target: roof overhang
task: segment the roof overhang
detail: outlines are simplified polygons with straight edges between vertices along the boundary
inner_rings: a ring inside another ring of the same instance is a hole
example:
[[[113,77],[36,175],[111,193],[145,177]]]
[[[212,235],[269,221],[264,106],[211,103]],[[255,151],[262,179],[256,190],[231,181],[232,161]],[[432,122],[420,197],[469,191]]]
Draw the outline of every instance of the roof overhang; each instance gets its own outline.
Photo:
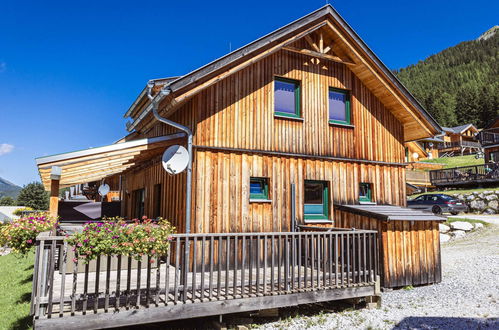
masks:
[[[50,190],[50,176],[53,165],[62,168],[60,182],[61,188],[78,184],[101,180],[108,177],[121,173],[147,160],[154,156],[162,153],[166,147],[172,144],[185,136],[184,132],[170,135],[152,138],[148,138],[113,144],[105,146],[36,158],[36,162],[42,182],[46,190]]]
[[[188,74],[168,82],[162,87],[170,90],[170,97],[162,102],[163,115],[168,116],[175,112],[179,106],[202,90],[257,61],[285,48],[295,41],[320,28],[328,29],[337,36],[337,43],[346,50],[357,61],[349,68],[378,96],[388,96],[387,107],[398,111],[396,118],[401,121],[404,127],[405,141],[412,141],[438,134],[442,131],[441,127],[402,84],[393,73],[374,53],[331,5],[327,5],[259,39],[228,54]],[[147,118],[152,122],[151,103],[147,101],[138,111],[127,111],[133,121],[127,128],[130,132],[134,130]]]

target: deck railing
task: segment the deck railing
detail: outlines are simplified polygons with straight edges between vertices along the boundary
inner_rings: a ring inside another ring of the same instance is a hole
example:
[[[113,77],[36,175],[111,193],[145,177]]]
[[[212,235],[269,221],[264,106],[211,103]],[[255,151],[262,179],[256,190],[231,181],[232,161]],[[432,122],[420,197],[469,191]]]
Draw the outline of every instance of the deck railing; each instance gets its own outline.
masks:
[[[477,136],[482,146],[485,146],[499,144],[499,131],[498,133],[496,128],[494,131],[481,131]]]
[[[217,300],[229,300],[250,297],[262,297],[336,288],[349,288],[373,285],[376,280],[378,258],[377,253],[377,236],[375,231],[361,230],[345,230],[322,232],[244,233],[222,234],[173,234],[169,251],[166,256],[154,256],[139,260],[124,256],[102,256],[86,264],[72,256],[72,249],[63,236],[38,235],[36,250],[31,311],[35,319],[60,318],[70,318],[75,315],[111,313],[125,309],[136,309],[199,303]],[[214,314],[224,314],[219,310]]]
[[[479,142],[473,141],[462,141],[460,142],[444,142],[437,145],[437,149],[441,150],[443,149],[464,148],[464,147],[469,148],[467,147],[476,148],[480,148],[481,144]]]
[[[460,167],[438,170],[434,170],[430,171],[430,180],[433,185],[453,185],[475,183],[481,183],[499,181],[499,164],[490,163],[488,164],[469,166]]]

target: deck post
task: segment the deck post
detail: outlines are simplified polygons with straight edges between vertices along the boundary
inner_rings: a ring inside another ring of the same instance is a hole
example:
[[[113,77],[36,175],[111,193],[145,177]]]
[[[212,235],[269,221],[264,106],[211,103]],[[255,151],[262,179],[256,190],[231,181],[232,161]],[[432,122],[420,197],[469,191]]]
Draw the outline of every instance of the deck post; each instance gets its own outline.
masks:
[[[62,172],[61,168],[57,166],[52,166],[50,178],[51,180],[50,197],[49,212],[50,216],[55,217],[57,217],[58,213],[59,192],[60,180]]]

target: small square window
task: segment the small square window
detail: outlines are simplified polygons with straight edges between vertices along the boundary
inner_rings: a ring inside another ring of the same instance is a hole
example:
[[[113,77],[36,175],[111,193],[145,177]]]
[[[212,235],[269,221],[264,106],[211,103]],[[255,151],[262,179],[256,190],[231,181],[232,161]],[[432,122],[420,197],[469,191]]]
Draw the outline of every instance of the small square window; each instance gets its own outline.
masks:
[[[329,121],[333,123],[346,124],[351,124],[350,105],[350,96],[348,91],[334,88],[329,88]]]
[[[259,200],[267,200],[269,199],[268,178],[255,177],[251,177],[250,180],[250,199]]]
[[[304,190],[304,219],[329,219],[329,206],[328,185],[326,181],[305,181]]]
[[[274,111],[275,115],[282,116],[298,118],[300,117],[300,85],[299,81],[282,78],[277,78],[276,76],[274,83]]]
[[[364,202],[372,202],[372,187],[371,183],[360,183],[359,188],[359,201]]]

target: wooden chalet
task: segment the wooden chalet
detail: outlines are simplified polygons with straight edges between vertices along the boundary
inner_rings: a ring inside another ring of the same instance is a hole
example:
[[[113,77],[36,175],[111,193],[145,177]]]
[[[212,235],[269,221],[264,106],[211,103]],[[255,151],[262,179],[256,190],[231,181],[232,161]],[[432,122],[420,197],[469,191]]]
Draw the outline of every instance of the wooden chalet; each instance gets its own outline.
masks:
[[[443,127],[443,134],[439,137],[444,141],[441,143],[437,143],[436,146],[439,152],[439,157],[471,154],[475,154],[481,150],[481,146],[476,137],[478,130],[473,124],[466,124],[454,127]]]
[[[126,113],[129,135],[117,144],[36,159],[44,186],[53,192],[52,211],[56,214],[59,203],[55,193],[58,188],[92,182],[108,182],[119,198],[122,216],[130,220],[144,215],[169,219],[177,228],[178,234],[174,235],[172,253],[158,266],[141,267],[105,256],[95,272],[67,274],[63,264],[45,269],[38,262],[33,300],[36,327],[69,327],[85,322],[87,327],[124,325],[285,306],[309,302],[375,295],[375,278],[378,273],[385,288],[434,283],[441,280],[438,222],[443,219],[406,208],[404,143],[436,135],[442,129],[331,6],[327,5],[233,52],[181,77],[152,80],[143,90]],[[166,147],[176,144],[189,145],[192,131],[192,182],[189,186],[189,171],[170,176],[162,167],[161,156]],[[39,238],[38,257],[55,258],[56,245],[63,247],[58,256],[65,256],[67,247],[62,236],[48,236]],[[158,116],[187,128],[183,131],[159,121]],[[60,176],[53,176],[54,168],[61,170]]]

